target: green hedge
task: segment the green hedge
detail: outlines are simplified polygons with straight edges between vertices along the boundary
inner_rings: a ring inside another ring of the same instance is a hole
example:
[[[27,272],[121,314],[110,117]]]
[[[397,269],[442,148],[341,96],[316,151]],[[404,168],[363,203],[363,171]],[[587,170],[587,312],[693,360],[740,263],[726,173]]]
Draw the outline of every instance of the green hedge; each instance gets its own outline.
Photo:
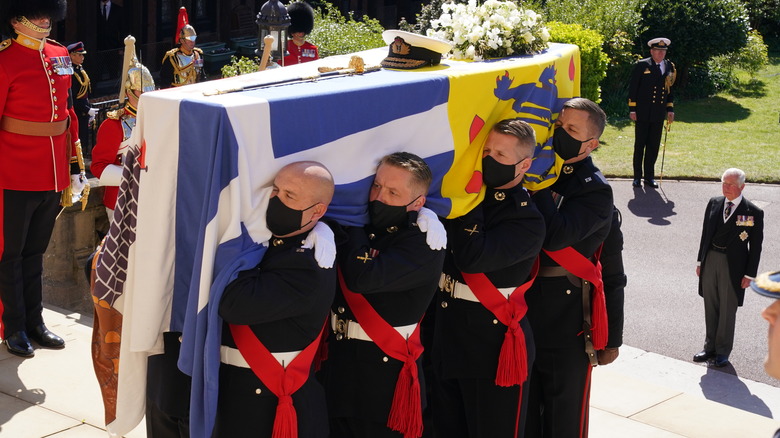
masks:
[[[597,103],[601,102],[600,82],[606,77],[606,72],[609,60],[602,48],[605,39],[597,31],[585,29],[580,24],[568,24],[552,21],[547,23],[551,42],[574,44],[579,47],[581,58],[581,96],[589,99]]]

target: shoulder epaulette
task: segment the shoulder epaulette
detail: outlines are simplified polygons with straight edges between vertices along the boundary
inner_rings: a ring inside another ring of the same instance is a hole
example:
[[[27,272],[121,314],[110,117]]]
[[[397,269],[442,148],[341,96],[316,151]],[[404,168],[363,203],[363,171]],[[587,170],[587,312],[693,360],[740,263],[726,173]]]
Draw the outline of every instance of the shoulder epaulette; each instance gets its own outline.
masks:
[[[120,120],[125,113],[125,109],[123,108],[122,108],[106,112],[106,117],[109,119],[116,120]]]
[[[197,52],[202,55],[203,53],[202,49],[198,47],[194,47],[193,49],[196,53]]]
[[[4,50],[12,45],[12,40],[9,38],[0,42],[0,51]]]
[[[61,47],[66,48],[65,46],[55,40],[48,38],[46,38],[46,41],[50,43]]]

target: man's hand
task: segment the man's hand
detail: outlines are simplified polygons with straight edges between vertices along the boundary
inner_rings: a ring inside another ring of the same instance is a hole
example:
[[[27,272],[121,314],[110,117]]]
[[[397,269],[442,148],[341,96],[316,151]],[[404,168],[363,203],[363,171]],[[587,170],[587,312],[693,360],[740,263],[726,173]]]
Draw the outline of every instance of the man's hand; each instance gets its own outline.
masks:
[[[747,277],[743,277],[741,281],[741,288],[747,288],[750,286],[751,280],[751,279]]]
[[[634,113],[633,111],[629,113],[629,117],[632,121],[636,121],[637,120],[637,116],[635,111]]]
[[[71,177],[71,182],[70,186],[72,195],[77,197],[77,196],[81,195],[82,191],[83,191],[86,184],[86,178],[80,174],[73,174],[69,177]]]
[[[669,124],[671,124],[674,120],[674,112],[668,112],[667,115],[667,119]]]
[[[699,277],[700,275],[701,270],[701,266],[697,266],[696,269],[696,276]]]
[[[302,245],[303,248],[314,248],[314,256],[319,266],[325,269],[329,269],[333,267],[336,256],[336,248],[333,231],[325,223],[318,222],[310,232]]]
[[[426,241],[430,248],[434,250],[440,250],[445,248],[447,243],[447,237],[445,228],[433,211],[423,206],[418,213],[417,224],[420,230],[426,233]]]
[[[607,349],[597,351],[598,365],[607,365],[613,362],[619,355],[619,348],[605,348]]]

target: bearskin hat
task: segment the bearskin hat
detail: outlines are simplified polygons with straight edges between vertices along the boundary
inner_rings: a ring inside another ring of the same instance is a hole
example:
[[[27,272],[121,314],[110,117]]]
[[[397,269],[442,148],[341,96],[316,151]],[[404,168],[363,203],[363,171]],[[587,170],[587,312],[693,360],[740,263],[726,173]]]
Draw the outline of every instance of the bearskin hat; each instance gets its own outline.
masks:
[[[45,17],[49,17],[53,23],[63,19],[65,17],[67,8],[67,0],[2,0],[0,3],[0,29],[4,35],[10,36],[14,34],[13,30],[10,24],[11,19],[22,16],[31,19]]]
[[[288,35],[298,32],[302,32],[307,35],[310,34],[314,26],[314,12],[312,8],[308,3],[301,1],[297,1],[290,4],[287,8],[291,23],[288,29]]]

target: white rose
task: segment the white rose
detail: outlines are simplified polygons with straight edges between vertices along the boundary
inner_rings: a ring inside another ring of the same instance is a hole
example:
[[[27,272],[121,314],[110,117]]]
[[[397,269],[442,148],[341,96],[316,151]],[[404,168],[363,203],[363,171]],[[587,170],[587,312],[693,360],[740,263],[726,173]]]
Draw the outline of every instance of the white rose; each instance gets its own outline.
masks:
[[[522,34],[522,38],[528,43],[530,43],[534,41],[536,38],[529,32],[527,31]]]

